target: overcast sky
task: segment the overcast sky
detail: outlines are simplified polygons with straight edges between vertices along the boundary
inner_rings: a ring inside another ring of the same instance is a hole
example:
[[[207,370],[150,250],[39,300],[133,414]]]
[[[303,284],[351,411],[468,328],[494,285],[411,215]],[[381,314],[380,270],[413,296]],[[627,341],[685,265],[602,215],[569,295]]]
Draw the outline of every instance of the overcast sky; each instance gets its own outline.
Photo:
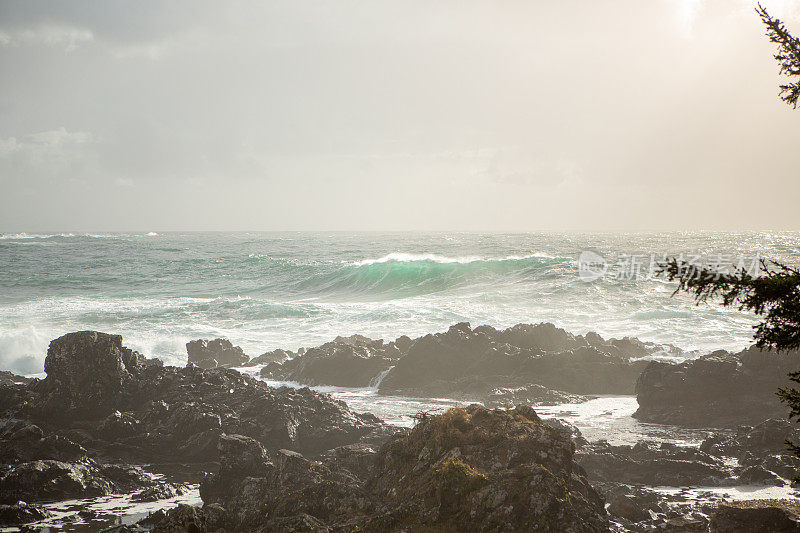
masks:
[[[0,231],[333,230],[510,230],[628,231],[678,229],[800,229],[800,113],[778,100],[778,66],[752,2],[739,0],[416,2],[411,1],[259,2],[47,2],[2,0],[0,14]],[[800,0],[766,0],[762,3],[800,35]]]

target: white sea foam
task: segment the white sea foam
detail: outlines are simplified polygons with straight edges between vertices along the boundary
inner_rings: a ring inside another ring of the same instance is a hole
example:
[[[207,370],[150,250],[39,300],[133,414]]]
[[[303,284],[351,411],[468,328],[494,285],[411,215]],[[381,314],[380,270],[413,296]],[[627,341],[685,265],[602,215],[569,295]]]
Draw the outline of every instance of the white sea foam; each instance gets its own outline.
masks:
[[[405,263],[412,262],[428,262],[448,264],[449,263],[455,263],[464,264],[487,261],[507,261],[522,260],[534,258],[554,258],[554,256],[541,253],[534,253],[522,255],[510,255],[498,257],[473,256],[468,256],[452,257],[429,253],[420,254],[397,252],[393,252],[376,259],[366,259],[350,263],[354,266],[361,266],[391,262]]]

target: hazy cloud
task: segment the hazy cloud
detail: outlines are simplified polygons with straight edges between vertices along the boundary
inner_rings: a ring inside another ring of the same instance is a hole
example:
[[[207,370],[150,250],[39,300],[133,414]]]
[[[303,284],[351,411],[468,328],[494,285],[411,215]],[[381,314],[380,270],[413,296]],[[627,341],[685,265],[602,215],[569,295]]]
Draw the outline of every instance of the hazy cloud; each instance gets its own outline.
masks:
[[[335,2],[45,2],[27,0],[0,2],[0,67],[6,75],[0,89],[0,231],[172,229],[566,229],[763,228],[800,229],[800,218],[793,202],[800,194],[795,153],[800,141],[799,115],[777,100],[777,66],[751,2],[722,0],[618,0],[611,2]],[[745,217],[735,207],[755,185],[781,191],[769,210]],[[765,5],[800,34],[798,2],[771,0]],[[213,215],[196,207],[213,201]]]

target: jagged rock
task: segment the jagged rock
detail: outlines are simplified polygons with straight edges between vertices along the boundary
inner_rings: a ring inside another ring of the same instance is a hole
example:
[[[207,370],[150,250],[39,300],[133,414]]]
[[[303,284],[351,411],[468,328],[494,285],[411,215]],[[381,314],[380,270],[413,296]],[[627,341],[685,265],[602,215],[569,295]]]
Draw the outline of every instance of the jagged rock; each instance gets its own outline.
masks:
[[[578,449],[579,449],[589,443],[583,436],[581,432],[577,427],[562,419],[556,418],[549,418],[542,421],[547,425],[573,441]]]
[[[608,526],[602,499],[587,482],[583,472],[573,461],[573,446],[571,441],[542,422],[530,407],[520,407],[512,411],[498,410],[491,411],[475,404],[465,409],[454,408],[440,416],[426,417],[407,435],[391,440],[379,452],[373,476],[367,485],[378,497],[388,502],[368,524],[378,529],[385,527],[389,530],[447,527],[457,530],[511,531],[606,531]]]
[[[208,341],[204,339],[190,341],[186,346],[188,356],[188,360],[187,364],[194,364],[204,369],[215,368],[219,366],[242,366],[249,362],[249,358],[239,346],[233,346],[231,342],[226,339],[219,338]]]
[[[342,446],[326,452],[320,456],[320,461],[331,468],[336,467],[346,469],[360,479],[366,479],[371,475],[378,449],[377,447],[362,443],[352,444],[353,445]]]
[[[642,508],[632,499],[625,495],[619,495],[610,504],[608,508],[608,512],[615,516],[623,518],[632,522],[639,522],[647,520],[651,518],[650,514],[646,510]]]
[[[280,363],[271,363],[262,369],[261,375],[273,379],[298,382],[309,385],[327,385],[345,387],[369,387],[373,380],[383,372],[389,369],[399,358],[401,353],[397,347],[392,344],[384,344],[382,340],[374,341],[365,337],[355,335],[350,337],[337,337],[334,341],[326,343],[316,348],[312,348],[299,355]]]
[[[254,366],[259,364],[282,363],[295,356],[295,354],[289,351],[281,349],[277,349],[270,352],[266,352],[252,359],[243,366]]]
[[[760,465],[754,465],[744,468],[739,474],[739,482],[743,485],[760,484],[774,486],[782,486],[787,483],[779,476]]]
[[[536,406],[541,405],[556,405],[570,403],[581,403],[587,401],[589,398],[585,396],[549,389],[541,385],[534,384],[530,384],[525,386],[513,388],[497,388],[493,389],[487,394],[483,400],[484,405],[488,407],[492,407],[526,405]]]
[[[608,525],[602,499],[587,482],[582,470],[573,463],[573,445],[567,437],[544,424],[530,408],[491,411],[475,404],[465,409],[452,409],[443,415],[424,417],[412,431],[398,435],[384,445],[377,454],[366,448],[337,449],[325,455],[322,462],[310,461],[299,454],[283,450],[274,453],[272,462],[264,458],[256,443],[231,436],[233,449],[246,448],[247,469],[238,468],[238,454],[221,453],[220,471],[203,479],[200,492],[206,505],[215,505],[224,510],[224,527],[234,530],[288,531],[297,528],[316,531],[347,530],[393,532],[427,530],[533,531],[607,531]],[[355,459],[346,469],[336,458]]]
[[[708,486],[732,484],[730,479],[733,474],[732,468],[726,465],[723,460],[709,455],[694,447],[682,447],[665,443],[659,446],[645,441],[641,441],[634,446],[625,445],[613,446],[605,442],[596,442],[583,447],[578,451],[576,460],[587,472],[591,480],[610,481],[618,483],[671,486],[675,487],[704,485]]]
[[[676,365],[662,362],[651,362],[637,380],[636,391],[639,407],[634,416],[642,421],[696,427],[735,427],[742,424],[755,424],[769,417],[786,418],[789,409],[780,402],[775,393],[778,388],[790,385],[787,374],[800,368],[800,352],[775,353],[752,347],[734,355],[722,351]]]
[[[98,437],[107,440],[112,440],[123,439],[134,435],[140,431],[140,423],[138,419],[130,413],[122,413],[118,410],[116,410],[107,417],[98,425],[97,429]]]
[[[746,501],[719,505],[711,517],[709,527],[710,533],[791,533],[800,532],[800,524],[798,520],[796,503],[791,503],[783,501],[764,500],[762,501]]]
[[[168,483],[164,483],[147,488],[131,496],[131,501],[138,502],[151,502],[174,497],[182,492],[181,490]]]
[[[201,484],[201,496],[206,504],[219,504],[225,511],[225,525],[234,530],[281,530],[289,522],[309,523],[303,518],[308,515],[314,516],[314,522],[325,522],[346,519],[350,513],[361,514],[371,505],[359,489],[357,480],[347,471],[332,471],[320,463],[308,460],[298,453],[285,450],[276,451],[274,463],[266,459],[259,462],[258,458],[263,452],[258,450],[257,443],[233,435],[234,448],[246,447],[250,451],[246,454],[250,459],[248,469],[239,469],[240,461],[234,454],[221,453],[220,473],[207,476]]]
[[[800,432],[796,424],[786,419],[768,419],[754,426],[739,426],[733,435],[716,434],[709,437],[702,442],[700,449],[709,453],[733,457],[743,457],[746,453],[761,454],[775,454],[787,451],[787,440],[796,441],[800,440]]]
[[[480,378],[492,388],[525,386],[536,383],[548,388],[578,394],[631,393],[639,373],[648,364],[643,361],[632,361],[629,355],[611,342],[604,341],[598,336],[592,337],[592,343],[582,336],[574,336],[550,324],[520,325],[501,331],[488,326],[481,326],[472,330],[467,322],[452,326],[446,333],[427,335],[416,340],[383,379],[379,387],[382,394],[402,394],[429,395],[428,390],[436,391],[443,383],[452,383],[462,379]],[[640,356],[648,355],[655,347],[647,347],[643,342]],[[630,343],[623,343],[631,352]]]
[[[145,484],[149,481],[141,472],[134,469],[99,465],[88,459],[73,463],[50,460],[39,460],[16,464],[7,468],[6,472],[0,472],[0,503],[11,504],[21,500],[29,502],[50,501],[101,496],[125,489]]]
[[[8,385],[21,384],[23,385],[31,382],[33,378],[29,378],[24,376],[17,375],[9,371],[2,370],[0,373],[0,385]]]
[[[708,520],[703,517],[694,517],[680,516],[671,518],[665,520],[663,526],[659,530],[670,533],[704,533],[708,531]]]
[[[93,453],[133,462],[170,461],[216,461],[218,437],[224,433],[247,435],[258,440],[269,450],[288,448],[311,454],[355,442],[383,425],[374,415],[352,413],[344,403],[307,389],[275,388],[231,369],[174,368],[148,364],[144,358],[122,346],[120,337],[93,332],[81,332],[62,337],[51,344],[47,367],[50,373],[44,381],[0,388],[0,397],[6,390],[11,400],[5,413],[9,420],[17,419],[14,432],[27,424],[48,425],[75,436]],[[18,453],[15,458],[29,460],[34,458],[71,460],[86,452],[70,441],[48,436],[45,443],[65,450],[72,444],[75,453],[69,456],[41,454],[34,456]],[[12,427],[0,425],[0,439],[8,442]],[[0,448],[4,450],[27,450],[23,447]],[[26,432],[36,432],[31,428],[18,434],[20,440]],[[87,361],[102,361],[94,366],[88,365]],[[54,413],[56,407],[65,409]]]
[[[168,511],[164,517],[155,523],[152,532],[157,533],[200,533],[206,531],[204,515],[203,510],[186,504],[181,504],[176,507]]]
[[[50,514],[44,509],[34,505],[30,505],[23,501],[9,505],[5,504],[0,504],[0,526],[11,526],[20,525],[40,520],[46,518]]]
[[[89,331],[68,334],[54,340],[50,344],[44,366],[47,377],[36,389],[47,397],[38,414],[43,417],[70,418],[102,415],[113,410],[108,407],[122,401],[127,387],[147,364],[145,358],[140,354],[122,346],[122,336]]]

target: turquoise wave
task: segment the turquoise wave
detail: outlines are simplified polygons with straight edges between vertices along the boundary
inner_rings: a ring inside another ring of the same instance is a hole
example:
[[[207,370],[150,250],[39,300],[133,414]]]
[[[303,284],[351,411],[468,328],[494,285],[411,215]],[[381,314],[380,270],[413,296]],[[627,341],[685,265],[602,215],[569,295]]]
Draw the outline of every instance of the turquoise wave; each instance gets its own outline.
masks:
[[[295,289],[300,293],[308,296],[333,294],[396,297],[407,297],[492,284],[495,289],[499,286],[531,280],[557,267],[563,267],[570,262],[567,258],[540,256],[514,257],[493,259],[466,258],[460,259],[421,256],[417,259],[413,258],[397,259],[391,258],[347,264],[331,272],[314,275],[295,284]]]

